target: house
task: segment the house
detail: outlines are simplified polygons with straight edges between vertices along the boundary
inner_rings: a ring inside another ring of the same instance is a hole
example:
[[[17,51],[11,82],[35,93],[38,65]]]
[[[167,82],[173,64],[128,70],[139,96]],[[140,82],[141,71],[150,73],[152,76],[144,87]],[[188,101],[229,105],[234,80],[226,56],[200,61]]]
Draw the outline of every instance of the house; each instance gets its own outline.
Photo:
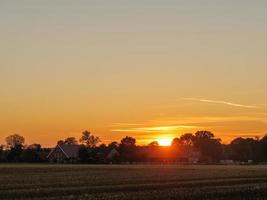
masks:
[[[103,152],[99,152],[97,155],[98,159],[102,162],[107,163],[111,163],[115,161],[118,161],[120,156],[120,154],[114,147],[113,149]]]
[[[106,156],[105,159],[105,161],[110,162],[115,160],[119,158],[120,154],[114,147]]]
[[[51,150],[51,151],[47,157],[47,159],[51,162],[74,162],[78,160],[79,156],[79,151],[81,146],[79,145],[61,144],[57,144],[57,146]]]

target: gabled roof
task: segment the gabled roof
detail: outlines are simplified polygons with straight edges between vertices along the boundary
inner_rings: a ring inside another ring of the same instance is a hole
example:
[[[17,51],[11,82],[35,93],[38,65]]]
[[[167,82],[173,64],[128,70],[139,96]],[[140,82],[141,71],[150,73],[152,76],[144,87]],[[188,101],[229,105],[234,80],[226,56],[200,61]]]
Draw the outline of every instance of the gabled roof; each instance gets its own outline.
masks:
[[[68,158],[77,158],[79,154],[79,150],[81,146],[79,145],[62,144],[57,144],[57,146],[53,149],[51,151],[47,157],[49,158],[51,154],[55,151],[55,149],[59,148],[65,155]]]
[[[71,158],[78,157],[79,153],[79,150],[81,146],[79,145],[72,145],[64,144],[60,144],[59,146],[66,155],[67,157]]]

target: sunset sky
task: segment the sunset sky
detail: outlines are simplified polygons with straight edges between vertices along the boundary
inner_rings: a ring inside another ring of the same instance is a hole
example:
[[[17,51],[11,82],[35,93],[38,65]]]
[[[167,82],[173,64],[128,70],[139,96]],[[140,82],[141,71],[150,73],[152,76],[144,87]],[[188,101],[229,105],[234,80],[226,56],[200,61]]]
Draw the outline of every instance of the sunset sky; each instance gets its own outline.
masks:
[[[172,138],[184,133],[200,130],[210,130],[226,143],[238,136],[251,137],[264,135],[267,131],[267,1],[261,0],[180,0],[137,0],[131,1],[105,0],[58,0],[48,1],[24,0],[0,0],[0,7],[0,139],[0,143],[4,143],[5,137],[16,132],[24,136],[27,144],[35,142],[47,146],[53,146],[57,140],[72,136],[79,137],[84,130],[89,130],[101,138],[103,142],[118,141],[126,135],[135,137],[140,145],[161,138]]]

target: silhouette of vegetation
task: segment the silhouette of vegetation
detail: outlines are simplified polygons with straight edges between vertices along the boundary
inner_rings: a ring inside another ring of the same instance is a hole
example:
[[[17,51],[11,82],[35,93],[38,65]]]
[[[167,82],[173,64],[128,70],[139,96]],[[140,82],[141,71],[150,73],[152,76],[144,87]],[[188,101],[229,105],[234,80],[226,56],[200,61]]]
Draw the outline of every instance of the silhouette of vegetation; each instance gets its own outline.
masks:
[[[82,137],[80,138],[80,142],[85,145],[85,146],[89,148],[93,148],[97,146],[97,144],[98,144],[102,141],[98,138],[100,137],[96,137],[93,135],[88,131],[84,131],[82,134]]]
[[[151,147],[159,146],[159,145],[158,141],[154,141],[152,142],[147,146],[153,146]]]
[[[19,135],[20,134],[13,134],[15,135],[11,135],[7,137],[6,138],[6,144],[8,148],[15,148],[17,146],[21,146],[21,147],[23,146],[25,141],[24,137]]]
[[[78,143],[77,139],[74,137],[69,137],[65,139],[63,143],[65,144],[72,145],[77,145]]]
[[[128,162],[132,162],[135,161],[136,144],[136,139],[132,137],[126,136],[126,137],[122,139],[119,147],[119,150],[121,154],[121,157],[122,161]]]
[[[176,162],[199,163],[258,163],[267,161],[267,135],[261,138],[236,138],[228,144],[222,144],[220,139],[216,138],[214,134],[208,131],[199,131],[194,134],[190,133],[183,134],[179,137],[174,138],[170,147],[161,147],[156,140],[146,145],[140,146],[136,144],[136,139],[132,137],[128,136],[122,139],[119,143],[115,141],[108,144],[103,144],[99,138],[88,131],[84,131],[79,141],[74,137],[69,137],[63,140],[59,140],[56,144],[60,146],[59,151],[56,155],[61,152],[63,157],[60,161],[68,162],[70,161],[80,163],[104,163],[111,162],[122,163],[145,162],[161,162],[165,163]],[[40,144],[25,145],[25,141],[24,137],[18,134],[14,134],[6,137],[6,145],[0,145],[0,162],[45,162],[49,161],[58,162],[56,158],[48,159],[48,155],[54,150],[50,148],[42,148]]]

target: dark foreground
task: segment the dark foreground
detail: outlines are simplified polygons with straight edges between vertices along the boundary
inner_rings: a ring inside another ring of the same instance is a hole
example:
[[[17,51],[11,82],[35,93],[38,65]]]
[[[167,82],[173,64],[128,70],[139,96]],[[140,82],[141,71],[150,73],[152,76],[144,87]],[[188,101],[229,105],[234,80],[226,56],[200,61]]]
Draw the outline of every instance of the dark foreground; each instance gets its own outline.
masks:
[[[267,199],[267,166],[186,166],[164,165],[131,165],[127,166],[105,165],[107,166],[97,165],[92,166],[84,165],[0,165],[0,199],[98,199],[109,200],[117,199],[121,200],[128,199],[144,200],[154,199],[198,199]]]

